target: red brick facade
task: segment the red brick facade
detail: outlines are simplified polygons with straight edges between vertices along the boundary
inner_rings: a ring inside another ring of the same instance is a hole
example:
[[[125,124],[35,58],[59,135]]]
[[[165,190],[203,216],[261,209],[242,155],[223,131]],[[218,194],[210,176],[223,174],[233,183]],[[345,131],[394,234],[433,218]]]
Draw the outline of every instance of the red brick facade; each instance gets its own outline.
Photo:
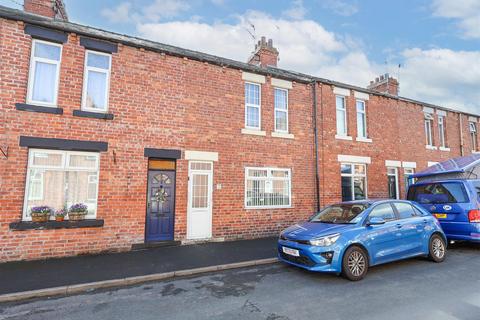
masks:
[[[175,229],[174,239],[187,240],[188,162],[185,151],[217,152],[219,160],[213,162],[212,238],[222,240],[259,237],[273,235],[286,226],[309,216],[316,208],[313,80],[302,80],[286,73],[283,78],[259,67],[259,73],[266,80],[261,85],[261,135],[245,132],[245,74],[241,67],[224,65],[177,54],[163,53],[120,43],[112,58],[108,113],[115,115],[113,120],[74,117],[73,112],[81,108],[85,52],[85,47],[80,44],[80,35],[70,32],[63,46],[58,94],[58,107],[63,109],[63,115],[16,110],[15,103],[26,103],[32,37],[24,32],[25,22],[0,18],[0,139],[0,203],[0,261],[47,258],[115,250],[129,250],[131,245],[145,242],[145,225],[148,158],[144,154],[145,148],[182,150],[182,157],[176,161]],[[367,95],[366,105],[368,142],[356,141],[355,89],[347,91],[348,133],[352,140],[336,140],[335,85],[316,81],[316,101],[320,200],[322,205],[341,200],[340,165],[338,154],[372,158],[368,168],[368,197],[387,197],[386,161],[415,162],[417,171],[426,167],[428,161],[441,161],[461,154],[460,140],[464,140],[463,152],[468,153],[472,150],[468,143],[468,116],[448,110],[446,118],[447,144],[451,151],[429,150],[425,148],[424,119],[424,105],[363,90],[363,97]],[[9,223],[22,220],[29,148],[19,146],[20,136],[108,142],[108,150],[100,153],[100,162],[97,219],[105,220],[102,228],[12,230]],[[291,169],[291,207],[272,209],[245,209],[245,167],[270,167]],[[292,86],[288,91],[288,115],[289,135],[274,135],[274,89],[280,80]],[[403,171],[400,167],[400,191],[404,197]],[[434,120],[434,141],[437,146],[438,128]],[[463,139],[460,138],[459,117],[463,119]]]

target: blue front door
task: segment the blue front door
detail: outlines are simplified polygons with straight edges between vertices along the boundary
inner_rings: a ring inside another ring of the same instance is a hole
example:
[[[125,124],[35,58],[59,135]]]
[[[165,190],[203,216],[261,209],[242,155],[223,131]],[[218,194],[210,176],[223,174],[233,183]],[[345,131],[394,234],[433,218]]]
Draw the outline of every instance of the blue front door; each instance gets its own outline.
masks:
[[[174,236],[174,219],[175,183],[175,171],[168,171],[150,170],[148,174],[147,214],[146,219],[146,242],[158,241],[173,240]]]

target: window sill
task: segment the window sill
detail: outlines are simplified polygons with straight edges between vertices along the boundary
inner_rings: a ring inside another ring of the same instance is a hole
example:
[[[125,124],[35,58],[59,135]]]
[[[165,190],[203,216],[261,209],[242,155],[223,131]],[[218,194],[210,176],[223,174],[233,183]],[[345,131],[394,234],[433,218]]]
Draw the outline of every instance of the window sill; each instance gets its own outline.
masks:
[[[271,134],[272,137],[288,139],[294,139],[294,135],[289,133],[273,132]]]
[[[339,135],[335,135],[335,139],[343,140],[347,140],[351,141],[354,139],[350,136],[345,136]]]
[[[89,219],[79,221],[70,221],[66,220],[61,222],[56,221],[40,222],[21,221],[17,222],[13,222],[9,224],[10,230],[15,230],[19,231],[26,230],[33,230],[56,229],[63,229],[80,228],[99,227],[103,227],[105,220]]]
[[[439,147],[440,152],[441,151],[445,151],[448,152],[452,150],[449,148],[443,147]]]
[[[276,209],[289,209],[294,207],[292,206],[259,206],[255,207],[244,207],[245,210],[260,210],[271,209],[269,210]]]
[[[426,149],[431,150],[437,150],[437,147],[435,146],[426,145]]]
[[[373,142],[372,139],[368,138],[364,138],[358,137],[356,139],[357,142],[371,143]]]
[[[89,111],[78,110],[74,110],[73,112],[73,116],[89,118],[101,119],[108,120],[112,120],[114,119],[114,115],[110,113],[93,112]]]
[[[241,131],[242,134],[253,135],[262,136],[266,136],[266,132],[264,131],[252,129],[249,129],[243,128]]]
[[[34,105],[21,103],[17,103],[15,104],[16,110],[32,112],[45,113],[62,115],[63,114],[63,110],[62,108],[54,107],[49,107]]]

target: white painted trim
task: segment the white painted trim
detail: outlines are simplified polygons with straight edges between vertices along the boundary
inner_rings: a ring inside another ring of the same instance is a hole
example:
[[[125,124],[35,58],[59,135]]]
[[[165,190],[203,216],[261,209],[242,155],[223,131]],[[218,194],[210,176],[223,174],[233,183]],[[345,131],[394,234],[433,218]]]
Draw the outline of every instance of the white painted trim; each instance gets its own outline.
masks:
[[[391,160],[385,160],[385,166],[390,167],[401,167],[402,165],[401,161]]]
[[[241,131],[242,134],[253,135],[262,136],[266,136],[266,131],[256,130],[252,129],[242,128]]]
[[[357,163],[370,164],[371,162],[371,157],[367,157],[350,155],[338,155],[338,161],[344,163],[342,162],[351,163]]]
[[[355,91],[354,90],[354,95],[356,99],[363,100],[365,101],[369,100],[369,94],[361,92]]]
[[[472,116],[469,116],[468,119],[469,122],[477,122],[477,118]]]
[[[335,134],[335,139],[343,140],[347,140],[351,141],[354,139],[350,136],[336,135]]]
[[[447,116],[447,112],[443,110],[437,110],[437,115],[442,116]]]
[[[289,133],[276,132],[272,132],[271,135],[272,137],[281,138],[290,139],[294,139],[294,135]]]
[[[190,160],[209,161],[218,161],[218,152],[197,151],[190,150],[186,150],[185,153],[185,160]]]
[[[434,109],[429,107],[423,107],[423,112],[426,113],[432,114],[434,113]]]
[[[439,162],[428,161],[427,164],[428,167],[430,167],[439,163]]]
[[[348,89],[338,87],[334,87],[333,89],[333,93],[336,95],[346,96],[350,96],[350,90]]]
[[[412,168],[416,169],[417,165],[416,162],[402,162],[402,166],[405,168]]]
[[[372,139],[368,138],[357,137],[356,140],[358,142],[371,143],[373,142]]]
[[[265,76],[252,73],[244,72],[242,72],[242,80],[246,81],[253,82],[260,84],[265,84],[266,80]]]
[[[437,147],[436,146],[426,145],[426,149],[431,150],[437,150]]]
[[[292,89],[293,87],[293,85],[291,81],[283,80],[284,79],[271,78],[271,84],[272,86],[284,89]]]
[[[451,151],[451,149],[446,147],[439,147],[440,152],[441,151],[445,151],[447,152]]]

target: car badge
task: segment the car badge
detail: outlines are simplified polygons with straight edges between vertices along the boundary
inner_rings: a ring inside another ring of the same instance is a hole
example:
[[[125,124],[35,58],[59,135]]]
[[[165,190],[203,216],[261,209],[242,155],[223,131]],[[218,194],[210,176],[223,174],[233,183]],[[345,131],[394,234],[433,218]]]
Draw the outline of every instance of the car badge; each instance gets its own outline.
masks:
[[[452,209],[453,208],[449,205],[444,205],[443,208],[444,210],[448,211]]]
[[[436,210],[436,208],[437,207],[433,206],[429,209],[432,211]]]

